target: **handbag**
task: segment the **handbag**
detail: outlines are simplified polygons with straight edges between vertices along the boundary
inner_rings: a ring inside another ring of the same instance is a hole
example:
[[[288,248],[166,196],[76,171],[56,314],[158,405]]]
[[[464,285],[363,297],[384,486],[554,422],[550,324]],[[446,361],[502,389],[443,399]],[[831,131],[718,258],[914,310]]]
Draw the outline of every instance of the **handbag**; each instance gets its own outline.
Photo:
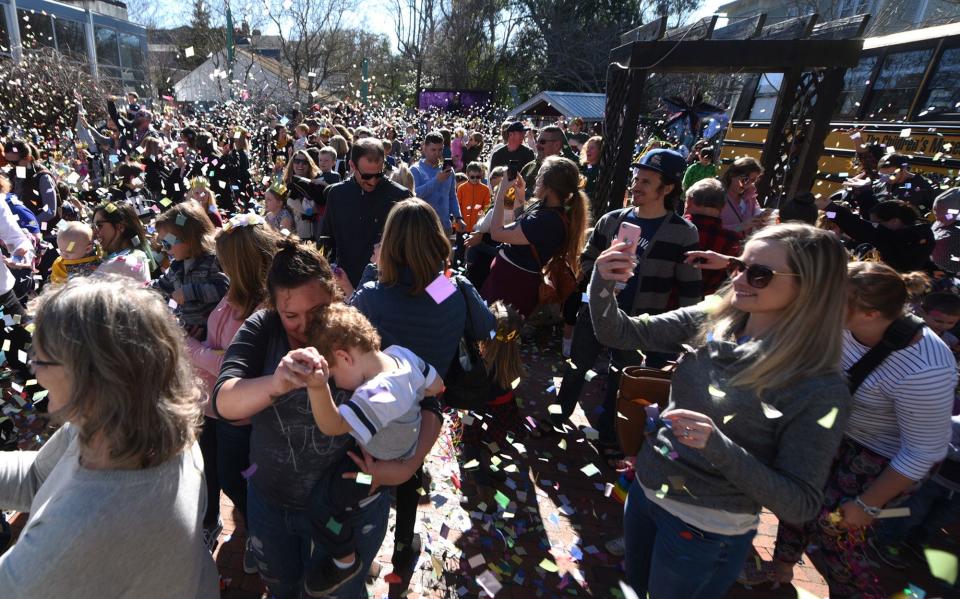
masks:
[[[626,455],[636,455],[643,443],[646,434],[647,406],[656,405],[660,411],[665,410],[669,399],[673,370],[660,370],[637,366],[629,366],[622,369],[620,385],[617,396],[617,406],[616,429],[621,448]]]
[[[444,379],[445,387],[443,398],[446,406],[459,410],[482,410],[491,397],[493,390],[486,368],[473,334],[470,299],[464,291],[461,283],[457,283],[454,277],[454,283],[464,300],[466,307],[466,317],[464,331]]]
[[[541,271],[541,279],[538,291],[538,306],[543,306],[551,304],[562,304],[577,289],[578,281],[574,270],[562,254],[553,256],[544,264],[541,259],[535,245],[530,243],[530,250]],[[565,214],[559,214],[566,230],[569,226],[569,221]]]

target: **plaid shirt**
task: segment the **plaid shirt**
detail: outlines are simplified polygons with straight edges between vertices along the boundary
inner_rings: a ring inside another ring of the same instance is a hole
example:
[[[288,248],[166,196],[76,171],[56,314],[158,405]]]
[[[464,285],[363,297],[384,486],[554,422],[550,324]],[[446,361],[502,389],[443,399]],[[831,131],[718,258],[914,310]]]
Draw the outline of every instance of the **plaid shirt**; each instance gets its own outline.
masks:
[[[739,256],[741,249],[741,239],[740,235],[728,229],[722,227],[722,218],[699,214],[689,214],[685,217],[696,226],[699,234],[699,245],[701,250],[706,251],[710,250],[726,255]],[[723,270],[704,270],[701,274],[704,295],[714,294],[717,290],[727,279],[727,273]]]

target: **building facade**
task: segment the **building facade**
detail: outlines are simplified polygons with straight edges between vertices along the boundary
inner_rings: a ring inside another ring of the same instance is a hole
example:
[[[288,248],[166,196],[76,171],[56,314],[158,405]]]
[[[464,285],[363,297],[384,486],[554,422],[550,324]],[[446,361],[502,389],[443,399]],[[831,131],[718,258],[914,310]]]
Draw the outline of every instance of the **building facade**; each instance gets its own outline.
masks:
[[[19,61],[27,54],[47,48],[56,49],[67,59],[86,66],[93,76],[109,87],[136,91],[142,95],[151,95],[147,56],[147,38],[146,29],[127,20],[125,4],[112,0],[83,0],[70,4],[48,0],[0,0],[0,55]]]

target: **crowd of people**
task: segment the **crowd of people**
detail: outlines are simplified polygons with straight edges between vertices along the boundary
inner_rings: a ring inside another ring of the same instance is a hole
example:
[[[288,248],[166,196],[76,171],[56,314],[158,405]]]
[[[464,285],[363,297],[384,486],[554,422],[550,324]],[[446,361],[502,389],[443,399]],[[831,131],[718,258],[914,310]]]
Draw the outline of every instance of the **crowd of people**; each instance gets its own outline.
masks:
[[[446,421],[464,414],[461,452],[479,486],[503,480],[490,449],[509,435],[540,439],[576,431],[572,418],[594,366],[606,368],[595,446],[606,467],[631,479],[621,530],[612,531],[608,551],[624,556],[624,578],[640,598],[722,598],[735,581],[745,579],[762,508],[780,520],[773,577],[785,584],[810,544],[818,546],[832,597],[886,598],[876,575],[876,561],[897,568],[958,518],[960,405],[956,398],[960,311],[960,188],[935,189],[903,156],[849,135],[857,151],[856,172],[835,195],[758,198],[761,164],[748,156],[723,164],[706,141],[689,148],[638,138],[623,207],[593,215],[604,137],[579,119],[554,123],[499,122],[486,114],[357,107],[344,103],[255,112],[234,102],[208,111],[145,108],[135,93],[122,105],[108,98],[105,122],[91,124],[79,100],[75,127],[53,139],[10,122],[1,137],[0,306],[7,324],[3,352],[11,370],[44,386],[53,433],[38,451],[0,453],[0,508],[31,513],[18,539],[0,558],[0,586],[18,597],[73,596],[217,596],[217,572],[211,557],[222,531],[221,492],[231,500],[248,529],[243,565],[277,598],[366,596],[364,580],[387,535],[391,501],[395,501],[393,568],[406,572],[419,558],[413,539],[425,465]],[[526,372],[520,349],[543,326],[557,327],[562,378],[548,414],[526,412],[514,394]],[[671,372],[669,401],[645,406],[645,419],[620,421],[621,386],[638,366]],[[623,426],[645,433],[638,455],[624,455]],[[145,550],[153,556],[149,569],[137,566]]]

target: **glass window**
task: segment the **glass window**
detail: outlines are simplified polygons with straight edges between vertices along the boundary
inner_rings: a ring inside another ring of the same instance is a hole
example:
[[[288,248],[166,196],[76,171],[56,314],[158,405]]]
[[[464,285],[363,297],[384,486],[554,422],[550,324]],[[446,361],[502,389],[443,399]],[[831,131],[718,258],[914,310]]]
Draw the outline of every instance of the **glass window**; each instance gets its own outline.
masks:
[[[120,64],[117,34],[115,30],[105,27],[95,26],[95,35],[96,51],[98,64],[119,66]]]
[[[751,107],[748,119],[753,120],[769,120],[773,114],[783,77],[783,73],[766,73],[761,75],[757,87]]]
[[[917,50],[888,54],[882,65],[873,89],[873,93],[868,110],[868,118],[875,120],[905,118],[919,86],[933,51],[932,49]]]
[[[865,91],[870,83],[870,78],[878,60],[878,56],[862,56],[857,66],[847,70],[844,79],[843,88],[838,102],[836,116],[848,118],[854,118],[858,115]]]
[[[43,47],[55,47],[53,35],[53,30],[50,16],[45,13],[22,9],[17,10],[22,47],[29,49]]]
[[[54,24],[56,35],[58,50],[64,55],[72,59],[85,62],[87,58],[86,39],[83,23],[65,19],[55,19]]]
[[[136,35],[125,33],[119,33],[121,65],[126,69],[135,69],[140,70],[144,68],[144,53],[141,41],[142,38]]]
[[[940,60],[935,69],[928,85],[926,98],[920,108],[919,116],[925,116],[942,113],[960,113],[960,86],[960,48],[949,48],[944,51]]]

